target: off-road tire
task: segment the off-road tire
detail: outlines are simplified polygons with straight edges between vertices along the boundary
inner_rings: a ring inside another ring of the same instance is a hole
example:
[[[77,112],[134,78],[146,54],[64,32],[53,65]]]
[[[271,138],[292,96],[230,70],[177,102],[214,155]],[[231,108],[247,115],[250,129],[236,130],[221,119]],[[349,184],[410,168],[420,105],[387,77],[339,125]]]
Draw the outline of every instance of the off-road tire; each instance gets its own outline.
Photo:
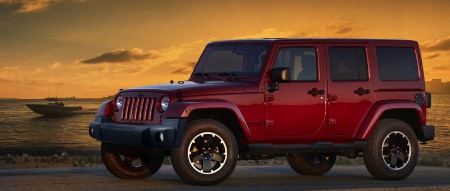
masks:
[[[366,168],[375,178],[383,180],[400,180],[409,176],[415,168],[418,158],[419,149],[416,135],[413,129],[405,122],[395,119],[384,119],[379,121],[367,141],[363,152],[363,156]]]
[[[101,155],[104,163],[109,172],[118,177],[122,179],[143,179],[149,177],[158,171],[163,163],[164,157],[160,155],[153,155],[141,153],[129,153],[123,154],[119,152],[117,148],[119,147],[122,149],[127,147],[105,143],[101,143]],[[139,162],[136,165],[136,161],[133,165],[134,160]],[[135,148],[131,148],[128,150],[132,150]]]
[[[319,176],[324,174],[328,172],[334,165],[337,157],[336,154],[326,154],[321,153],[317,154],[303,155],[293,156],[289,156],[287,157],[289,165],[290,165],[293,170],[300,174],[304,175],[308,175]]]
[[[182,139],[180,147],[171,148],[171,159],[174,170],[186,183],[193,185],[214,185],[223,181],[229,177],[233,171],[236,165],[238,155],[237,142],[231,131],[223,124],[218,121],[210,119],[201,119],[188,122],[185,133]]]

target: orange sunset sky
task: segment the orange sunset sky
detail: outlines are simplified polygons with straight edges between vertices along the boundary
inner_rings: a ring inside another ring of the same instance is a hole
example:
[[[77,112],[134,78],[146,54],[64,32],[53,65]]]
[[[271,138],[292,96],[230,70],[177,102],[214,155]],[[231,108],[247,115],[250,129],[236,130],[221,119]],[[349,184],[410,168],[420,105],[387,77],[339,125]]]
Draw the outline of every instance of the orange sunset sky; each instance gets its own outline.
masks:
[[[210,1],[166,0],[162,1],[113,0],[0,0],[0,98],[43,98],[49,95],[63,97],[73,96],[80,97],[101,97],[114,94],[121,88],[128,88],[143,85],[187,79],[204,46],[210,41],[225,39],[274,37],[389,38],[412,39],[418,41],[421,46],[425,72],[427,80],[439,78],[450,82],[450,0],[406,1],[319,0],[308,1],[300,0],[286,1],[282,0]]]

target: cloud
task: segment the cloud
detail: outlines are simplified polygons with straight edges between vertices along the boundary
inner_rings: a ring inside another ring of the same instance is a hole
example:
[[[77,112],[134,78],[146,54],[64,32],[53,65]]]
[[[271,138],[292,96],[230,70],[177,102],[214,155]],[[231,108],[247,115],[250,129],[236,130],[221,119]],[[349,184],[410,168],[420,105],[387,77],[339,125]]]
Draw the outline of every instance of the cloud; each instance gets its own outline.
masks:
[[[191,74],[196,64],[196,62],[187,62],[189,63],[185,63],[185,66],[181,68],[179,68],[171,72],[170,74],[179,74],[186,75]]]
[[[444,66],[436,66],[431,69],[441,71],[449,70],[450,68],[450,67]]]
[[[63,2],[70,2],[81,3],[87,1],[85,0],[0,0],[0,4],[14,5],[16,8],[13,13],[27,13],[34,12],[46,9],[51,5]]]
[[[9,83],[22,84],[33,84],[41,85],[42,80],[37,80],[32,78],[31,76],[35,76],[42,73],[45,70],[41,68],[23,68],[19,66],[10,67],[6,66],[7,67],[1,67],[0,70],[0,81]]]
[[[92,67],[102,67],[102,65],[91,66],[89,70],[83,69],[56,72],[52,71],[48,72],[51,65],[42,68],[29,66],[12,66],[0,67],[0,85],[6,93],[0,96],[5,97],[35,98],[47,96],[50,89],[52,91],[60,88],[59,94],[60,92],[61,97],[70,96],[84,97],[88,96],[93,97],[97,95],[107,95],[111,94],[119,89],[116,85],[126,78],[128,74],[121,75],[117,80],[106,78],[96,70],[92,70]],[[104,84],[110,84],[107,86]],[[113,87],[113,89],[107,89]]]
[[[165,48],[146,51],[135,48],[131,50],[119,49],[106,53],[94,58],[83,60],[82,59],[74,61],[72,65],[68,67],[72,70],[89,71],[96,71],[91,78],[99,76],[100,78],[105,74],[116,79],[121,79],[120,83],[126,83],[126,87],[133,87],[133,84],[137,86],[152,83],[160,83],[165,82],[169,79],[175,79],[183,77],[191,73],[195,64],[192,60],[198,59],[199,56],[206,43],[204,40],[199,40],[188,43],[170,46]],[[105,64],[95,64],[97,63],[107,63]]]
[[[54,4],[62,2],[64,0],[0,0],[0,4],[18,5],[18,9],[13,13],[25,13],[37,11],[45,9],[51,5]]]
[[[438,53],[434,53],[436,54],[430,54],[425,56],[425,60],[426,59],[430,60],[438,57],[442,55]]]
[[[239,36],[235,37],[235,39],[256,38],[290,38],[295,36],[295,31],[288,30],[286,31],[282,31],[276,28],[265,28],[267,29],[263,29],[261,32],[254,34]]]
[[[448,36],[434,40],[428,41],[422,44],[424,50],[433,51],[450,51],[450,36]]]
[[[44,71],[45,70],[41,68],[37,68],[33,70],[32,70],[30,74],[34,75],[37,74],[38,74]]]
[[[49,68],[52,70],[56,69],[61,67],[61,63],[57,62],[54,63],[49,65]]]
[[[332,21],[331,23],[327,24],[322,27],[322,34],[334,36],[341,36],[352,35],[355,29],[353,25],[353,24],[348,21],[340,20],[336,20],[338,21]]]
[[[300,32],[292,30],[283,30],[276,28],[267,28],[258,33],[248,35],[238,36],[234,39],[253,38],[303,38],[308,37],[306,38],[321,37],[352,37],[356,31],[356,28],[353,23],[343,20],[336,20],[329,23],[325,24],[318,30],[314,32]]]
[[[88,64],[109,63],[119,63],[137,61],[145,60],[150,59],[154,59],[159,57],[160,56],[156,54],[151,52],[145,52],[141,49],[137,48],[134,48],[130,50],[122,49],[116,49],[112,51],[108,52],[105,53],[99,56],[81,61],[81,63]]]

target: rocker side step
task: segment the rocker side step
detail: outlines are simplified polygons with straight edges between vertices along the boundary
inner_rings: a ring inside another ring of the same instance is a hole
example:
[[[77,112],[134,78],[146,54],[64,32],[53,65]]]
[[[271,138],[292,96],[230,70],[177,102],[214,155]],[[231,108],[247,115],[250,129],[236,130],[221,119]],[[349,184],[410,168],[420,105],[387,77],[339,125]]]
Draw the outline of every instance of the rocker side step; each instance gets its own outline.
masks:
[[[252,154],[276,154],[280,155],[287,154],[301,154],[318,152],[341,153],[346,153],[349,151],[358,151],[364,149],[366,143],[363,141],[358,141],[347,144],[337,144],[330,142],[316,142],[312,144],[277,145],[262,143],[264,144],[248,144],[248,152]]]

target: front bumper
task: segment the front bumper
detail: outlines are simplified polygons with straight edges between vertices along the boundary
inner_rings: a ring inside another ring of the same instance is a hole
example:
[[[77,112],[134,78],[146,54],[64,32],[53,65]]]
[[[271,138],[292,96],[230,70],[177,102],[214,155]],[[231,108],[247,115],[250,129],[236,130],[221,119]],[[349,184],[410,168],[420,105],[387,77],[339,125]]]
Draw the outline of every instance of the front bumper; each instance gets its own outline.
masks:
[[[161,125],[141,125],[123,124],[111,123],[108,117],[102,116],[97,116],[94,122],[89,124],[89,135],[99,141],[109,143],[131,146],[151,148],[166,148],[179,146],[182,137],[184,132],[184,127],[187,119],[183,118],[171,118],[165,119]]]

